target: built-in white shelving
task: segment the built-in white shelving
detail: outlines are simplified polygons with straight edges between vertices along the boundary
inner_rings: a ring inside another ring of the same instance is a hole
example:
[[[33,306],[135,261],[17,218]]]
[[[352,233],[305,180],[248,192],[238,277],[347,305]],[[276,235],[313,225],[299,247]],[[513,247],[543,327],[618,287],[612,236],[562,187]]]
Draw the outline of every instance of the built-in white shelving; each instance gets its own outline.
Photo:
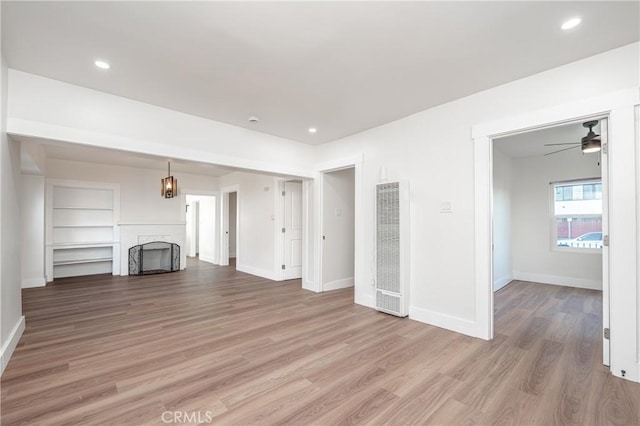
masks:
[[[119,243],[117,221],[118,217],[119,189],[117,185],[97,183],[50,180],[47,185],[47,278],[49,282],[55,278],[106,273],[119,274]]]

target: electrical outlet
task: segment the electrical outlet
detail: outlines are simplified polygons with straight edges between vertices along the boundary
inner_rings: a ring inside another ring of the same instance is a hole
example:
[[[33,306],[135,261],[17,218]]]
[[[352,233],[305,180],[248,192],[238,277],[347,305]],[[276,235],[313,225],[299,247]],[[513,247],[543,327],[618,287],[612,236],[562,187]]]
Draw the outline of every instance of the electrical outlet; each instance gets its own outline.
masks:
[[[453,209],[451,201],[442,201],[440,204],[440,213],[452,213],[453,211]]]

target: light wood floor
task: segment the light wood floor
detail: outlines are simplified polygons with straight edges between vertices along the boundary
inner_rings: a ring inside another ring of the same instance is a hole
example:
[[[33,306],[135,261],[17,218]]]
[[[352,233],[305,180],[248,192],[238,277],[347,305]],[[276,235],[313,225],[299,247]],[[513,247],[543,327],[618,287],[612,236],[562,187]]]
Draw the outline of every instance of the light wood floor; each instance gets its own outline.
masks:
[[[192,261],[185,272],[143,277],[99,277],[57,280],[54,285],[22,291],[27,328],[1,380],[2,424],[108,424],[121,425],[162,424],[178,411],[201,417],[188,420],[234,425],[255,424],[331,425],[336,424],[574,424],[579,425],[640,424],[640,385],[612,377],[601,364],[600,292],[519,282],[515,282],[496,295],[496,338],[490,343],[406,319],[398,319],[355,304],[349,289],[317,294],[301,290],[300,281],[273,282],[225,268]]]

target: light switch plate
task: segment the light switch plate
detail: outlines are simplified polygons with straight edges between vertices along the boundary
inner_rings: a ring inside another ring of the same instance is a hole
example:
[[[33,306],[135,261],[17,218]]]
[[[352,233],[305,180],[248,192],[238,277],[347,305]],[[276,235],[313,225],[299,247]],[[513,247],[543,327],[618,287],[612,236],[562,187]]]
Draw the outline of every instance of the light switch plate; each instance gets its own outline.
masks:
[[[451,201],[442,201],[440,207],[440,212],[443,213],[451,213],[453,212],[452,205]]]

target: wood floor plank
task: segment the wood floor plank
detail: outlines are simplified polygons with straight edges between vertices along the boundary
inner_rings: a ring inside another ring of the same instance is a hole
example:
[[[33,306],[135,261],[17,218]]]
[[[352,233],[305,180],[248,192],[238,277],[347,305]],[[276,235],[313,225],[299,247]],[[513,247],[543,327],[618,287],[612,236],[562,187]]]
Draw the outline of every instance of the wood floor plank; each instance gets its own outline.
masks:
[[[186,271],[145,277],[114,277],[106,275],[60,279],[43,288],[23,289],[23,306],[27,327],[1,380],[1,423],[9,425],[161,425],[163,413],[190,414],[178,423],[195,424],[204,419],[220,425],[323,424],[590,424],[640,424],[640,385],[614,377],[601,364],[601,292],[515,281],[495,294],[495,340],[487,342],[407,319],[396,318],[353,303],[353,288],[317,294],[302,290],[299,280],[276,282],[235,271],[234,266],[222,267],[190,259]]]

